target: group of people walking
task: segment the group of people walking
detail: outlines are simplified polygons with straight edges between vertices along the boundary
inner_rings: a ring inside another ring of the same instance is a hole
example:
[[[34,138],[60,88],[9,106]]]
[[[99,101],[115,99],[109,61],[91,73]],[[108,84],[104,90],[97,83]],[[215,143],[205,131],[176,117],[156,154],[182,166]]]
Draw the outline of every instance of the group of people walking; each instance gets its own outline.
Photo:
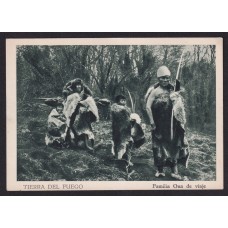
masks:
[[[179,91],[177,92],[174,86],[170,84],[170,79],[171,73],[166,66],[161,66],[157,72],[158,83],[149,88],[145,96],[145,103],[146,109],[150,122],[152,137],[152,147],[154,163],[157,168],[155,175],[157,178],[165,176],[164,167],[170,167],[171,171],[171,176],[176,179],[183,180],[178,171],[178,163],[187,166],[189,155],[188,145],[185,133],[185,112],[182,98]],[[52,104],[55,108],[51,112],[48,118],[48,130],[45,140],[47,145],[59,148],[67,148],[73,145],[85,148],[90,151],[94,151],[94,136],[91,124],[99,120],[98,110],[91,91],[80,78],[76,78],[65,85],[63,89],[63,97],[56,99],[55,102],[47,100],[45,104]],[[127,105],[127,98],[122,94],[116,95],[115,102],[111,105],[112,125],[112,152],[116,160],[121,160],[125,162],[127,171],[132,166],[131,157],[131,152],[133,148],[138,148],[143,145],[145,141],[145,137],[141,123],[141,119],[139,115],[131,112],[131,109]]]

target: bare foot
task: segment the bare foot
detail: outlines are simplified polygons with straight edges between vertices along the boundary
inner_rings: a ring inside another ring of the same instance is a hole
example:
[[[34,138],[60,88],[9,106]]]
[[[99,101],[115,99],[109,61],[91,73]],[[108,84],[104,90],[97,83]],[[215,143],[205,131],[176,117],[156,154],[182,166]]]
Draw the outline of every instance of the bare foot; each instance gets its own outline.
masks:
[[[91,147],[87,145],[86,144],[85,149],[86,149],[90,152],[94,152],[94,148]]]
[[[182,178],[179,174],[171,173],[171,177],[172,177],[177,180],[182,180]]]
[[[157,171],[155,175],[155,177],[158,177],[156,178],[161,177],[165,177],[165,173]]]

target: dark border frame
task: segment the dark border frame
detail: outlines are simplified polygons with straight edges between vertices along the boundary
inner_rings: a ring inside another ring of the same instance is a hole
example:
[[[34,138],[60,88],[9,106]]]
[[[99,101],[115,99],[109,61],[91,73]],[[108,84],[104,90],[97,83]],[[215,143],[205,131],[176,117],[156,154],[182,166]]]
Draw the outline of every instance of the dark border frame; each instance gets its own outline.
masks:
[[[206,37],[204,38],[213,37],[223,37],[223,86],[224,90],[223,95],[224,108],[223,112],[224,118],[224,126],[226,126],[228,113],[228,107],[226,106],[228,94],[228,90],[225,90],[228,85],[228,80],[225,76],[228,72],[228,33],[219,32],[219,33],[210,32],[202,33],[188,32],[180,33],[182,32],[162,33],[140,33],[136,32],[124,33],[93,33],[77,33],[59,33],[61,32],[53,33],[46,33],[41,32],[37,33],[29,33],[21,32],[17,33],[13,32],[7,33],[0,33],[0,100],[1,104],[0,119],[1,128],[0,126],[0,196],[140,196],[213,196],[228,196],[228,154],[225,153],[227,144],[226,137],[228,134],[228,129],[223,128],[224,136],[224,190],[104,190],[100,191],[96,190],[92,191],[84,190],[86,191],[33,191],[29,192],[21,191],[6,191],[6,39],[11,38],[19,39],[24,38],[32,39],[37,38],[166,38],[197,37]]]

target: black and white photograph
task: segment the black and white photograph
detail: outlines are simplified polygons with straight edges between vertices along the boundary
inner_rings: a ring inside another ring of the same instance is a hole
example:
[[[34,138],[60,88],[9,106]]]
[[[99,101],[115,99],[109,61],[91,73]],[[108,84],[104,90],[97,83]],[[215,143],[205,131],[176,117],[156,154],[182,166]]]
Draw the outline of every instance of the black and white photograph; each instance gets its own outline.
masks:
[[[223,189],[223,107],[222,38],[122,38],[82,39],[8,39],[6,48],[7,130],[7,190],[37,191],[74,190],[187,190]]]

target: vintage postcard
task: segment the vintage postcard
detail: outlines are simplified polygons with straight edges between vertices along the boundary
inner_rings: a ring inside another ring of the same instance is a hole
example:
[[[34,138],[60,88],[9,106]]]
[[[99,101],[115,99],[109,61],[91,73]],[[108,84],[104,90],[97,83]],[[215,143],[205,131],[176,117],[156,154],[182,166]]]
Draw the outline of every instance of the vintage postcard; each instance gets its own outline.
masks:
[[[39,39],[6,39],[6,46],[7,154],[7,191],[70,191],[93,190],[202,190],[223,189],[223,75],[223,39],[215,38],[79,38],[65,39],[61,38]]]

